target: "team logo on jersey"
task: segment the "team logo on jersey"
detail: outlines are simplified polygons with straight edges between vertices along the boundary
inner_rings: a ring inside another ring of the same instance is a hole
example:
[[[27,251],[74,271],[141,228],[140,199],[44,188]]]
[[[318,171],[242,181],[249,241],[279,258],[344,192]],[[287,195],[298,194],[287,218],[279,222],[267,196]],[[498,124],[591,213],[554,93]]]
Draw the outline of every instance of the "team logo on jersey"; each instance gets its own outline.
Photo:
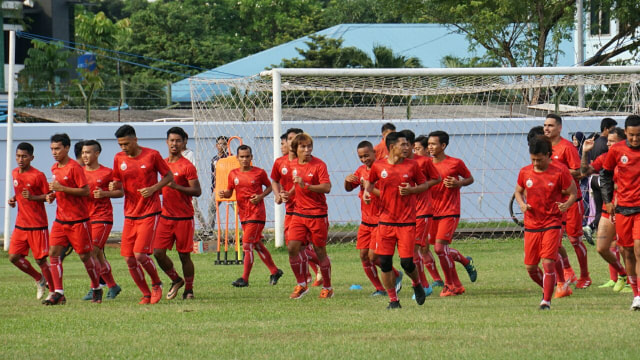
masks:
[[[286,175],[288,173],[288,169],[285,167],[284,166],[281,170],[282,175]]]
[[[533,182],[532,179],[527,179],[526,183],[525,183],[528,188],[531,188],[533,186]]]
[[[180,174],[177,172],[176,172],[172,175],[177,176]]]
[[[559,157],[560,156],[556,155],[555,154],[554,159],[559,159]]]
[[[16,187],[19,185],[18,181],[14,179],[13,183],[15,188]]]
[[[234,185],[236,185],[236,187],[239,183],[239,179],[237,177],[235,178],[234,179]]]
[[[549,182],[547,185],[551,187],[555,185],[554,184],[553,182]]]
[[[388,174],[385,169],[383,169],[380,175],[382,179],[383,178],[387,178]]]
[[[312,177],[313,175],[314,174],[310,173],[306,176]]]
[[[142,169],[146,169],[146,167],[143,163],[143,166],[142,164],[140,168]]]
[[[98,178],[97,183],[101,183],[102,181],[103,180],[99,179]]]
[[[66,176],[62,179],[67,180],[68,180],[68,177]]]
[[[127,169],[127,164],[124,162],[122,162],[120,166],[120,168],[123,172],[124,171]]]
[[[406,173],[405,175],[404,173],[403,178],[408,178],[409,177]]]
[[[620,163],[626,164],[628,161],[628,157],[625,155],[623,155],[620,160],[622,162]]]
[[[297,169],[293,169],[292,175],[295,176],[297,176]]]

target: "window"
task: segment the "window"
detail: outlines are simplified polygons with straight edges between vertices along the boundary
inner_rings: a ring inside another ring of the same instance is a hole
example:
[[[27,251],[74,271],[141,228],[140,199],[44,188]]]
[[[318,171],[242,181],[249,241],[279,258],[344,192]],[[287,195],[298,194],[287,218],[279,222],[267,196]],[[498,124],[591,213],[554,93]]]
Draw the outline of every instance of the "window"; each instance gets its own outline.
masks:
[[[610,9],[603,7],[600,1],[595,0],[591,2],[590,13],[590,35],[595,36],[610,35],[610,31],[611,13]]]

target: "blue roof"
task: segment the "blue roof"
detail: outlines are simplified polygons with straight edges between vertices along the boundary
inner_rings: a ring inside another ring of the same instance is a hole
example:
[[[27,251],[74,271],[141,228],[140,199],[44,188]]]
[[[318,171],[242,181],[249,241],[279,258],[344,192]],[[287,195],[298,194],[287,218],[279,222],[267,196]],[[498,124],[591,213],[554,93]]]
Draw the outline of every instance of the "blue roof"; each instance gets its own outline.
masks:
[[[467,57],[480,56],[484,55],[484,50],[479,46],[475,52],[469,52],[469,43],[464,34],[455,33],[445,26],[438,24],[340,24],[315,33],[315,34],[344,40],[343,47],[354,46],[366,52],[372,57],[374,45],[381,45],[391,48],[395,54],[410,57],[416,57],[420,59],[424,67],[435,68],[442,67],[440,61],[445,56]],[[295,48],[306,48],[305,41],[309,41],[310,37],[306,36],[240,59],[194,76],[200,79],[230,78],[256,75],[267,68],[280,63],[284,59],[300,57]],[[191,102],[188,78],[177,82],[172,85],[172,101],[177,102]],[[564,41],[559,48],[565,53],[559,56],[558,66],[574,66],[574,47],[572,41]]]

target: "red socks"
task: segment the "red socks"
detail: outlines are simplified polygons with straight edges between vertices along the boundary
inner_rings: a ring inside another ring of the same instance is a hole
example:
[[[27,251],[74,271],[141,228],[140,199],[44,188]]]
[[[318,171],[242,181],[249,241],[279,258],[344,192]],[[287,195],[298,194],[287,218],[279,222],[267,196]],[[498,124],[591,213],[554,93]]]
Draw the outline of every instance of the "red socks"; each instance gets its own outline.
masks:
[[[589,277],[588,265],[587,260],[587,251],[586,247],[579,237],[568,237],[576,253],[580,268],[580,278],[585,278]]]
[[[321,261],[320,262],[320,269],[322,274],[323,288],[327,289],[331,289],[331,264],[330,260],[328,256],[327,256]]]
[[[109,288],[116,286],[112,273],[110,264],[105,258],[105,262],[102,264],[101,268],[100,275],[104,280]]]
[[[367,260],[361,262],[365,273],[373,285],[376,290],[378,290],[383,291],[384,289],[383,285],[381,283],[380,279],[379,279],[377,270],[373,264],[369,261]]]
[[[185,282],[185,290],[192,290],[193,288],[194,277],[192,276],[190,277],[186,277],[184,278]]]
[[[148,284],[146,282],[144,272],[142,268],[138,263],[134,257],[126,257],[126,262],[128,266],[129,271],[134,281],[139,288],[143,295],[144,296],[150,296],[151,294]]]
[[[449,246],[449,253],[452,259],[457,262],[461,263],[464,267],[468,265],[470,261],[460,253],[457,249],[451,248]]]
[[[637,276],[633,276],[629,275],[628,277],[629,283],[633,291],[634,297],[637,296],[639,296],[639,292],[637,284]]]
[[[254,244],[253,244],[255,249],[258,254],[260,258],[267,267],[272,275],[277,273],[278,269],[273,260],[270,254],[270,253],[266,247],[262,242],[258,242]]]
[[[422,287],[425,288],[429,287],[429,284],[426,278],[426,276],[424,270],[422,257],[419,251],[420,250],[415,250],[414,253],[413,257],[413,261],[417,271],[418,271],[419,280]]]
[[[442,281],[442,280],[435,264],[435,261],[430,251],[426,251],[428,252],[422,256],[424,265],[432,278],[435,281]]]
[[[153,260],[146,254],[137,254],[136,257],[136,261],[144,268],[151,278],[152,282],[152,285],[161,284],[161,281]]]
[[[42,273],[48,285],[49,289],[53,289],[55,288],[53,282],[52,277],[49,266],[45,260],[40,266],[39,264]],[[54,290],[49,290],[52,291]]]
[[[249,276],[254,262],[253,251],[253,244],[249,243],[244,243],[246,244],[243,244],[244,255],[243,264],[243,273],[242,277],[248,284],[249,280]]]
[[[307,285],[307,277],[308,263],[307,256],[301,251],[298,255],[294,256],[290,256],[289,259],[290,265],[294,274],[298,285],[306,287]]]
[[[54,285],[54,289],[50,289],[50,291],[56,291],[63,294],[63,286],[62,277],[63,269],[62,264],[59,256],[50,256],[50,270],[52,277],[52,281]]]
[[[564,274],[563,262],[562,258],[559,253],[558,255],[555,262],[556,276],[556,281],[564,283],[566,280]]]
[[[544,275],[543,280],[543,299],[548,302],[550,302],[554,289],[556,282],[556,275],[555,264],[552,262],[543,262]]]
[[[395,287],[393,287],[391,288],[386,290],[388,294],[390,302],[394,302],[398,301],[398,299]]]
[[[543,284],[544,279],[544,275],[540,268],[536,266],[536,268],[532,270],[528,270],[528,273],[531,279],[537,284],[541,287],[544,287],[544,282]]]
[[[458,277],[454,262],[449,253],[450,249],[447,244],[441,243],[435,243],[434,249],[440,261],[441,267],[443,271],[445,278],[445,282],[451,289],[463,286],[462,285]]]
[[[98,271],[96,271],[96,263],[93,257],[89,257],[88,261],[84,261],[84,265],[87,272],[91,280],[91,288],[94,289],[98,289],[100,285],[99,282],[99,278]]]
[[[42,277],[42,274],[41,274],[37,271],[35,269],[25,257],[21,257],[19,260],[14,263],[14,265],[22,271],[29,275],[36,281],[40,281]]]

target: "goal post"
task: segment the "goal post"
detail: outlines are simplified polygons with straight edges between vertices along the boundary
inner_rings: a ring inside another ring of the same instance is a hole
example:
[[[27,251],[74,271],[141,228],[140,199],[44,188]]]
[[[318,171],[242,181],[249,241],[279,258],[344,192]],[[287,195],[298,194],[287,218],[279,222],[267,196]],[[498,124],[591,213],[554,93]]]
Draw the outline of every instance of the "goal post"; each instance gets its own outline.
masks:
[[[612,117],[622,124],[627,115],[640,113],[640,66],[613,66],[607,67],[402,69],[273,69],[252,77],[229,79],[207,79],[191,78],[191,87],[198,169],[208,173],[208,162],[215,152],[215,136],[222,134],[241,136],[254,150],[254,164],[270,172],[274,159],[280,156],[280,135],[289,127],[300,127],[314,138],[314,154],[327,163],[333,186],[328,196],[330,233],[333,238],[354,237],[360,220],[359,201],[356,193],[347,193],[343,188],[344,178],[360,165],[355,148],[361,140],[368,140],[375,145],[380,141],[380,127],[387,122],[393,122],[398,130],[410,129],[418,136],[437,130],[446,130],[452,138],[446,152],[465,161],[475,179],[475,183],[462,189],[462,209],[460,233],[466,236],[481,236],[517,227],[511,219],[509,205],[518,170],[529,162],[525,135],[531,127],[542,124],[547,113],[555,112],[563,116],[563,137],[569,137],[578,130],[588,134],[598,132],[601,118]],[[267,197],[267,228],[274,231],[277,247],[283,244],[283,208]],[[578,89],[585,86],[585,105],[581,106]]]

